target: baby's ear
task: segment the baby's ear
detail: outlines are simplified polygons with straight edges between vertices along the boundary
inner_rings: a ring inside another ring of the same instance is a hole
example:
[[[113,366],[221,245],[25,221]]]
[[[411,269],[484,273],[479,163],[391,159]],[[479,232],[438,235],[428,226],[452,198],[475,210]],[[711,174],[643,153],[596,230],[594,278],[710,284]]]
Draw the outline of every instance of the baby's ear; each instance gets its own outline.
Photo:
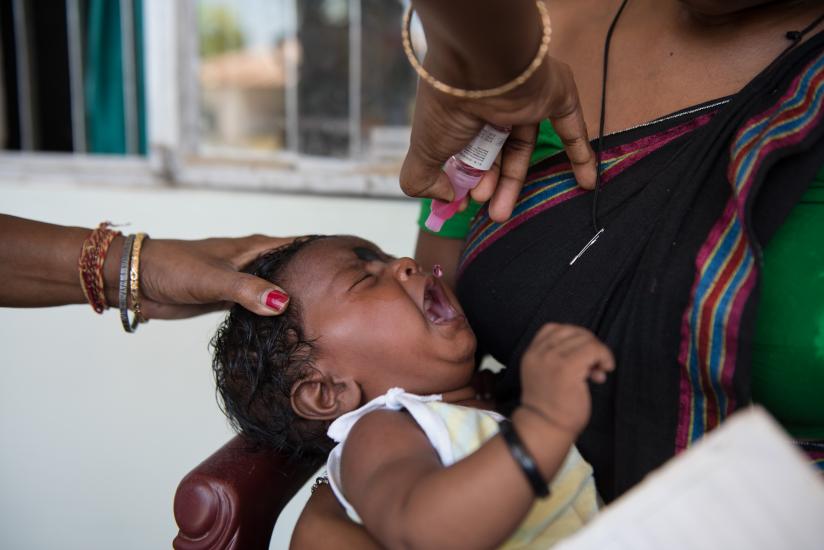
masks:
[[[310,374],[293,385],[291,393],[291,404],[293,409],[298,416],[311,420],[333,420],[346,413],[356,409],[360,404],[362,396],[360,388],[351,378],[341,379],[334,379],[318,370],[312,369]]]

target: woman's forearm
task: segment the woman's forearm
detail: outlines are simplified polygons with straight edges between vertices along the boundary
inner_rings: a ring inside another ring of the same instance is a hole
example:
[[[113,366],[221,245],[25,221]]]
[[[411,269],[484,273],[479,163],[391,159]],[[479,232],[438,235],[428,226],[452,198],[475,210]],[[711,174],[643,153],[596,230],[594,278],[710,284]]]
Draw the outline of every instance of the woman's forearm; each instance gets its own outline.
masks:
[[[498,86],[511,80],[527,67],[534,57],[540,43],[542,32],[541,20],[534,0],[415,0],[413,4],[419,15],[425,31],[427,42],[426,67],[438,78],[453,86],[475,89]]]
[[[83,242],[89,236],[91,229],[56,225],[0,214],[0,306],[15,307],[40,307],[79,303],[86,302],[80,284],[77,264]],[[104,277],[107,283],[117,280],[117,266],[121,252],[122,241],[120,237],[111,244],[104,268]],[[107,284],[107,296],[110,300],[112,284]]]

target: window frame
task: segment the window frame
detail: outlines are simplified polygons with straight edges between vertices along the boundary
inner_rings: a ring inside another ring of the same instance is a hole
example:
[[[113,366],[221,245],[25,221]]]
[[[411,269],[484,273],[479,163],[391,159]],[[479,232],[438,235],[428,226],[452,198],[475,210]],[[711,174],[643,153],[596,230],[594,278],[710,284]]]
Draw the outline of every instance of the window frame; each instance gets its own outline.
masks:
[[[295,144],[287,144],[288,150],[273,153],[224,156],[198,144],[199,91],[198,87],[197,0],[143,0],[147,134],[147,156],[127,155],[122,156],[90,154],[80,151],[73,153],[52,153],[25,151],[0,153],[0,181],[45,181],[59,183],[90,183],[98,185],[173,187],[286,192],[291,193],[389,198],[405,198],[397,182],[402,159],[368,158],[360,153],[360,124],[349,124],[359,137],[351,150],[354,158],[342,159],[297,154]],[[360,82],[352,82],[350,92],[357,91],[354,115],[360,118]],[[360,0],[349,0],[350,17],[360,17]],[[359,36],[350,36],[350,44],[359,49]]]

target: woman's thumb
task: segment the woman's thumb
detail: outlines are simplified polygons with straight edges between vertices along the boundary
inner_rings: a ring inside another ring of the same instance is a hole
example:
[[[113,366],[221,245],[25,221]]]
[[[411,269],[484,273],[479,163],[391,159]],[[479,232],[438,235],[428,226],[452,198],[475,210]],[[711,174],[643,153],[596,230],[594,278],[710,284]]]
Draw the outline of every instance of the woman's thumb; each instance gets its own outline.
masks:
[[[282,288],[264,279],[249,274],[235,272],[230,275],[227,288],[226,299],[230,300],[241,305],[250,311],[259,315],[266,316],[278,315],[284,312],[288,306],[290,297]]]
[[[404,193],[411,197],[423,197],[432,198],[444,201],[451,201],[454,196],[454,192],[447,176],[442,170],[442,163],[433,162],[420,153],[420,149],[412,144],[400,170],[400,184]]]

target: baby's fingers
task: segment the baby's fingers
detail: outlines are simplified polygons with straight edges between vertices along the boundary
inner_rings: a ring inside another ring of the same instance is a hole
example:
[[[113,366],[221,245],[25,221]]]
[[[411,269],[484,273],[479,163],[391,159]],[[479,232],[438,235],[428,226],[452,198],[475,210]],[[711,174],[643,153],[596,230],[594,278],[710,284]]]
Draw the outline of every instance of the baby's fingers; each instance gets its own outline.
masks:
[[[591,372],[589,379],[594,382],[600,384],[606,382],[607,377],[606,373],[601,371],[595,370]]]
[[[551,349],[563,353],[573,351],[583,343],[591,340],[597,342],[596,338],[590,331],[583,327],[575,325],[554,323],[547,323],[540,328],[533,339],[533,345],[547,350]]]
[[[593,336],[579,334],[566,341],[553,351],[566,362],[569,368],[575,369],[580,377],[584,379],[588,378],[600,383],[604,381],[608,372],[614,371],[615,363],[611,350]]]
[[[593,382],[600,383],[606,382],[607,374],[615,369],[615,362],[614,357],[610,350],[604,344],[599,344],[598,349],[594,350],[594,359],[590,366],[589,377]]]

